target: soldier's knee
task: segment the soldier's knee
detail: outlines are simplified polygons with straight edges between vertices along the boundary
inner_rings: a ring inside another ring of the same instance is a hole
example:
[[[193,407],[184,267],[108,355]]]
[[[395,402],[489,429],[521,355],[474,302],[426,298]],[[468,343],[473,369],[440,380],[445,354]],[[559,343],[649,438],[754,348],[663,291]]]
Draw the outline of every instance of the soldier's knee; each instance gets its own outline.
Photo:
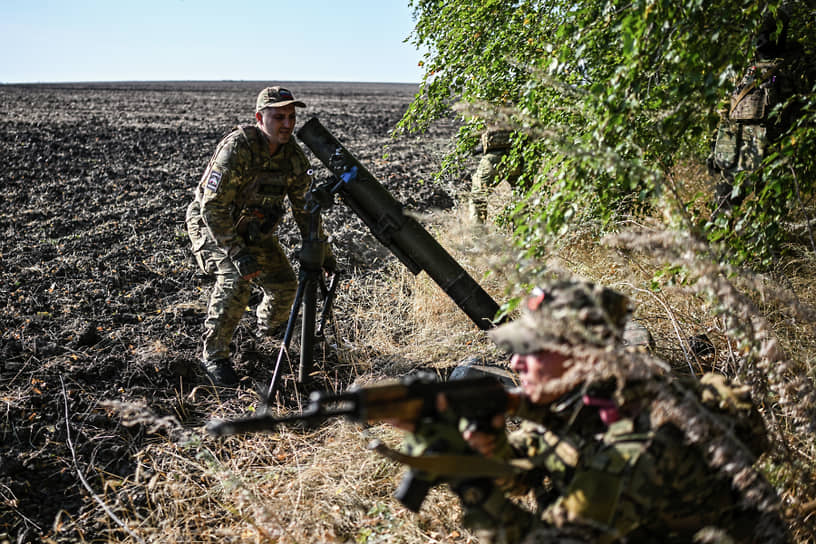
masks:
[[[294,299],[296,295],[296,284],[292,284],[291,286],[277,290],[275,294],[275,299],[278,304],[287,304],[291,303]]]

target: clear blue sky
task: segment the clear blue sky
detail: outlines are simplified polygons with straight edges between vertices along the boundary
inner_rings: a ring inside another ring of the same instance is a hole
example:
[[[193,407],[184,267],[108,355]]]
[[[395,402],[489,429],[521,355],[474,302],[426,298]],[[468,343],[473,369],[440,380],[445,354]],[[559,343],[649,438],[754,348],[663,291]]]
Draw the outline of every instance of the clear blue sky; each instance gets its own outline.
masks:
[[[408,0],[198,0],[0,0],[0,83],[150,80],[229,80],[419,82],[423,71],[417,66],[423,55],[409,43],[403,43],[414,27]]]

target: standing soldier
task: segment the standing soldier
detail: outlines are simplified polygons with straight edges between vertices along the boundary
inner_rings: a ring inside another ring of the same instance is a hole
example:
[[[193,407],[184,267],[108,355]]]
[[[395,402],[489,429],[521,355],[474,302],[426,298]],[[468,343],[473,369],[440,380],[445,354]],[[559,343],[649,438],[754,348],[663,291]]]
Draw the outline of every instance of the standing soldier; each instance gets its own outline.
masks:
[[[513,133],[508,130],[492,129],[482,133],[480,147],[482,154],[478,166],[471,179],[471,190],[469,212],[472,220],[483,224],[487,216],[487,199],[492,189],[502,181],[499,170],[499,166],[503,159],[509,152],[512,146],[511,137]],[[521,173],[520,168],[515,168],[507,173],[507,180],[511,186],[515,186]]]
[[[717,178],[715,190],[718,207],[725,210],[741,204],[744,199],[752,190],[750,186],[740,183],[740,177],[749,175],[758,169],[767,155],[768,148],[788,129],[798,114],[796,104],[787,102],[796,95],[809,92],[812,69],[809,60],[804,57],[800,44],[787,41],[789,15],[784,7],[779,10],[777,17],[766,17],[757,36],[755,54],[751,64],[730,96],[729,104],[719,112],[721,118],[713,143],[712,151],[707,160],[709,172]]]
[[[200,268],[215,277],[204,328],[201,365],[214,385],[234,385],[239,380],[229,359],[231,339],[249,301],[253,283],[261,289],[263,297],[256,310],[259,335],[274,335],[287,319],[297,286],[296,276],[277,238],[276,229],[284,214],[284,196],[288,197],[294,218],[304,239],[309,227],[309,215],[305,208],[305,196],[311,181],[312,172],[305,154],[292,137],[296,119],[295,107],[305,107],[304,103],[295,99],[289,90],[274,85],[262,90],[257,97],[255,114],[256,124],[239,126],[219,143],[195,191],[195,196],[187,211],[186,221],[194,255]],[[325,270],[334,270],[335,260],[329,249],[324,261]],[[324,238],[322,227],[318,226],[318,236]]]

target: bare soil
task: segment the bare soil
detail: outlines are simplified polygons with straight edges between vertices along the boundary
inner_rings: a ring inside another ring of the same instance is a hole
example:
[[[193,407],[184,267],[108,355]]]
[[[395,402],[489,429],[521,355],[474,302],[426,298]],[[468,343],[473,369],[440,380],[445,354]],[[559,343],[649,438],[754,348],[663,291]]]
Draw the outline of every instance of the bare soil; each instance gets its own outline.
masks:
[[[4,156],[0,177],[0,509],[0,542],[73,541],[79,535],[96,542],[102,522],[87,513],[99,510],[93,495],[106,493],[106,482],[121,481],[136,470],[135,456],[151,435],[143,425],[123,425],[110,403],[137,402],[148,405],[156,416],[175,416],[185,425],[200,425],[209,415],[204,408],[181,401],[205,380],[196,362],[211,279],[199,273],[192,260],[183,217],[193,189],[219,139],[237,124],[252,122],[254,99],[264,82],[205,82],[0,85],[0,139]],[[389,134],[413,98],[416,86],[392,84],[291,83],[287,86],[309,107],[300,113],[300,123],[315,115],[408,209],[420,212],[453,207],[465,182],[427,183],[455,126],[441,126],[420,138],[391,139]],[[339,203],[323,215],[349,286],[358,278],[376,274],[393,259],[349,209]],[[269,381],[277,345],[256,343],[248,319],[236,333],[236,366],[247,388]],[[293,254],[300,242],[290,218],[281,228],[281,241]],[[69,520],[75,528],[66,535],[54,527]],[[345,318],[342,300],[336,307],[336,320]]]

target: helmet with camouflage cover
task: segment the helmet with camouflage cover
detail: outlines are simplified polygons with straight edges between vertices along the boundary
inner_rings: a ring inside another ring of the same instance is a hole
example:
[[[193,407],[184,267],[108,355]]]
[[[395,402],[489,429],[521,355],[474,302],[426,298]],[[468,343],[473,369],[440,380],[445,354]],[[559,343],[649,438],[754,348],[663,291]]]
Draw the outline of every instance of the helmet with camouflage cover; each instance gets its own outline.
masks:
[[[588,344],[599,348],[618,343],[622,340],[625,325],[630,312],[628,297],[614,290],[585,281],[565,280],[534,289],[522,303],[520,317],[512,322],[490,331],[489,335],[499,347],[509,352],[527,354],[564,345],[578,346]]]

